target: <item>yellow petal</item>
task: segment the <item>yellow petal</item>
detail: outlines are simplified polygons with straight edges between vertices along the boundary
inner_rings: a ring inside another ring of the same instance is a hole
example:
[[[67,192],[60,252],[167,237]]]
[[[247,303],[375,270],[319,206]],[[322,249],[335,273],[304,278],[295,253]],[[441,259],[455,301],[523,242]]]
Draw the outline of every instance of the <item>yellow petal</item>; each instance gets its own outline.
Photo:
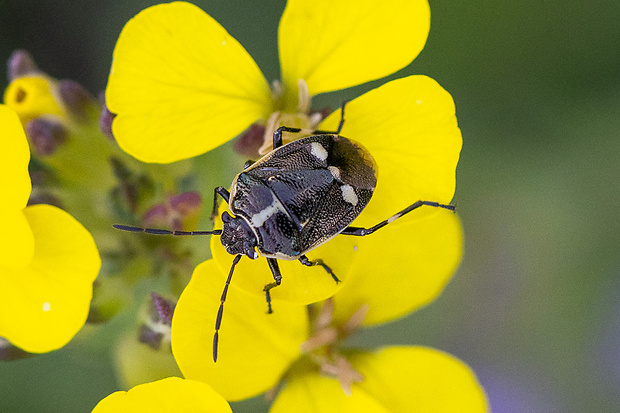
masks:
[[[456,121],[454,103],[449,93],[430,78],[423,76],[411,76],[390,82],[359,97],[346,105],[344,127],[341,134],[362,144],[374,156],[378,169],[378,184],[372,199],[355,224],[357,226],[372,226],[419,200],[426,200],[447,203],[452,199],[455,188],[455,172],[462,144],[461,134]],[[319,127],[324,130],[335,130],[340,119],[340,111],[335,111]],[[428,207],[424,207],[404,218],[422,217],[433,210]]]
[[[358,257],[353,266],[349,280],[334,297],[335,307],[335,319],[342,323],[349,319],[355,311],[365,304],[369,306],[364,325],[371,325],[392,320],[405,315],[433,301],[441,292],[452,276],[462,256],[462,232],[459,218],[450,211],[439,210],[421,220],[409,220],[404,224],[398,225],[393,223],[368,236],[358,238]],[[400,220],[408,220],[406,215]]]
[[[393,413],[426,412],[440,413],[445,412],[487,412],[487,404],[485,395],[473,372],[461,361],[445,353],[432,349],[420,347],[387,347],[375,352],[356,352],[349,355],[348,360],[354,369],[363,376],[363,381],[352,385],[351,396],[346,396],[337,380],[326,377],[311,369],[302,369],[289,374],[288,379],[269,412],[271,413],[294,412],[389,412]]]
[[[155,5],[145,9],[126,24],[117,42],[106,94],[106,102],[111,112],[118,114],[113,123],[113,133],[122,149],[139,159],[148,162],[166,163],[195,156],[210,150],[234,137],[259,118],[266,118],[271,109],[271,99],[269,86],[254,61],[238,42],[216,21],[196,6],[183,2]]]
[[[363,382],[353,387],[353,395],[358,388],[372,396],[392,413],[410,413],[415,406],[414,412],[450,413],[457,412],[479,413],[487,412],[488,408],[485,394],[473,371],[463,362],[448,354],[431,348],[404,347],[387,347],[373,353],[363,352],[356,353],[349,358],[352,365],[364,378]]]
[[[326,299],[333,295],[346,283],[351,264],[355,255],[354,246],[357,240],[340,238],[342,239],[332,240],[310,252],[307,255],[310,260],[321,259],[330,267],[341,282],[337,284],[332,277],[320,266],[306,267],[298,261],[289,261],[277,260],[282,276],[281,285],[271,290],[271,296],[277,303],[273,305],[275,310],[281,300],[299,304],[308,304]],[[256,260],[243,257],[236,268],[233,283],[238,287],[255,296],[265,297],[263,290],[264,286],[273,282],[274,278],[265,258],[261,257]],[[214,237],[211,242],[211,251],[221,271],[228,271],[234,257],[226,252],[218,237]]]
[[[241,400],[261,393],[276,385],[281,376],[290,364],[300,353],[299,346],[307,337],[308,321],[305,306],[280,303],[273,314],[267,314],[264,298],[249,295],[231,285],[225,303],[219,338],[219,348],[217,364],[213,362],[212,346],[215,322],[227,274],[221,272],[212,259],[199,265],[195,270],[191,280],[176,305],[172,326],[172,347],[175,358],[185,377],[206,382],[228,400]]]
[[[26,218],[21,210],[17,211],[1,211],[0,220],[0,227],[3,231],[0,235],[0,273],[4,268],[14,270],[19,270],[28,266],[32,259],[34,252],[34,236]]]
[[[113,393],[99,402],[91,413],[174,413],[178,412],[187,413],[223,413],[232,412],[228,403],[208,385],[201,382],[173,377],[137,386],[126,392],[121,391]]]
[[[26,206],[31,190],[31,183],[28,171],[28,166],[30,158],[30,153],[27,140],[22,126],[16,113],[6,105],[0,105],[0,124],[2,127],[2,151],[0,151],[0,176],[2,176],[2,201],[0,204],[0,211],[20,211]]]
[[[303,413],[329,413],[333,412],[344,413],[356,413],[360,412],[385,413],[392,412],[371,395],[358,388],[354,387],[351,396],[345,395],[337,380],[321,375],[317,372],[306,372],[302,374],[294,374],[286,383],[270,409],[269,413],[286,413],[290,412]]]
[[[302,304],[308,304],[326,299],[336,293],[346,282],[353,261],[356,255],[354,247],[357,240],[343,237],[329,241],[306,254],[310,260],[322,259],[342,282],[338,283],[320,266],[306,267],[296,260],[291,261],[277,260],[282,276],[281,285],[271,290],[271,295],[274,300],[274,311],[278,311],[277,307],[282,300],[293,303]],[[252,295],[265,297],[263,290],[264,286],[275,281],[266,259],[261,257],[255,261],[243,256],[236,268],[232,283]],[[214,259],[221,271],[227,273],[234,257],[227,253],[222,245],[219,237],[211,237],[211,251]],[[215,221],[215,228],[221,228],[221,218]],[[226,210],[226,205],[221,205],[220,212]]]
[[[0,104],[0,125],[2,125],[2,139],[3,149],[0,153],[0,174],[3,178],[2,189],[2,202],[0,202],[0,228],[2,228],[2,235],[0,235],[0,266],[15,269],[23,268],[29,264],[34,252],[34,239],[27,221],[22,212],[27,203],[31,190],[31,183],[28,171],[28,166],[30,158],[30,152],[25,134],[17,114],[7,106]]]
[[[317,0],[312,2],[301,0],[289,0],[279,25],[279,49],[283,83],[289,92],[297,92],[298,79],[304,79],[311,95],[345,88],[386,76],[408,65],[421,51],[426,41],[430,26],[430,10],[426,0],[396,0],[380,1],[364,0],[353,3],[346,0]]]
[[[92,284],[98,273],[101,264],[98,252],[92,237],[85,228],[67,213],[55,207],[47,205],[34,205],[23,210],[34,235],[35,249],[33,258],[29,266],[21,270],[3,269],[0,273],[0,314],[6,315],[0,318],[0,336],[4,337],[16,346],[33,353],[40,353],[55,350],[68,343],[83,325],[87,318],[92,292]]]

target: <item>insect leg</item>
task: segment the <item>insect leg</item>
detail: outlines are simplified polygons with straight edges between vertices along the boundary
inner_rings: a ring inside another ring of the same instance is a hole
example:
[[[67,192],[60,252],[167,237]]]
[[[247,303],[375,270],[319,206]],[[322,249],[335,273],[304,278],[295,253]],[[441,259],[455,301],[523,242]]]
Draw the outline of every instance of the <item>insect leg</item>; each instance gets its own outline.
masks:
[[[322,267],[334,280],[337,283],[341,282],[340,281],[337,276],[333,273],[332,269],[328,266],[320,259],[319,259],[312,261],[308,259],[305,255],[302,255],[299,259],[299,260],[303,265],[308,266],[314,266],[318,265]]]
[[[212,215],[211,213],[210,219],[213,221],[218,214],[218,195],[222,197],[228,204],[230,196],[228,189],[227,191],[223,186],[219,186],[214,189],[214,197]]]
[[[337,128],[336,134],[340,134],[341,131],[344,125],[345,106],[347,102],[344,99],[341,104],[341,120],[340,118],[339,124]]]
[[[267,258],[267,262],[271,271],[273,275],[274,282],[268,284],[262,289],[265,293],[265,298],[267,301],[267,313],[270,314],[274,312],[271,308],[271,293],[268,291],[275,287],[276,287],[282,283],[282,273],[280,273],[280,266],[278,265],[278,261],[274,258]]]
[[[272,312],[271,299],[270,290],[275,287],[280,285],[282,278],[277,259],[271,258],[267,258],[269,266],[274,278],[275,282],[265,285],[263,290],[266,295],[266,299],[268,307],[268,313],[271,314]]]
[[[432,201],[424,201],[420,200],[387,219],[370,228],[348,227],[340,233],[345,235],[362,236],[368,235],[385,226],[391,223],[402,216],[424,205],[442,208],[454,211],[455,207],[452,205],[448,205],[442,204]]]
[[[274,150],[282,146],[282,132],[290,132],[297,133],[301,132],[301,128],[292,128],[284,126],[280,126],[274,133],[273,138],[273,145],[272,149]]]
[[[221,300],[216,319],[215,326],[215,331],[213,341],[213,359],[215,363],[217,360],[218,347],[219,335],[219,331],[221,324],[223,313],[223,308],[234,269],[241,257],[241,255],[236,255],[234,259],[223,291],[221,296]]]
[[[340,118],[339,124],[336,131],[329,131],[317,130],[313,131],[313,134],[334,134],[339,135],[344,125],[344,121],[345,121],[344,117],[345,111],[345,106],[347,102],[343,100],[341,104],[341,120]]]
[[[274,132],[273,137],[273,144],[272,149],[274,150],[282,146],[283,143],[282,138],[282,133],[285,132],[298,133],[303,131],[299,128],[294,128],[283,126],[281,126]],[[336,131],[331,131],[315,130],[310,133],[314,134],[339,134],[343,128],[344,122],[344,109],[347,101],[343,101],[341,105],[341,118],[338,127]],[[246,167],[249,166],[246,162]]]

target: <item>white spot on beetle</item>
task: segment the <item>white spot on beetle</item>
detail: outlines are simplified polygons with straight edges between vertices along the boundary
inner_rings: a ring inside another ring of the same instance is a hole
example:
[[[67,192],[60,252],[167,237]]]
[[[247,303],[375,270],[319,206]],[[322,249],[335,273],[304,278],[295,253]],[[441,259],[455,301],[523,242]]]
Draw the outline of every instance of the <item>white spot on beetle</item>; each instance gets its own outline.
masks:
[[[326,150],[321,144],[316,142],[312,142],[311,145],[311,153],[317,158],[322,161],[326,160],[328,156],[328,152]]]
[[[337,167],[333,166],[328,166],[328,168],[327,168],[335,179],[340,180],[341,178],[340,171]]]
[[[271,204],[262,210],[258,213],[257,213],[252,216],[251,223],[253,227],[257,228],[263,225],[269,218],[275,214],[280,211],[285,211],[282,205],[278,199],[274,198]]]
[[[48,302],[44,302],[42,306],[42,310],[45,312],[46,312],[50,311],[51,307],[51,304]]]
[[[358,202],[358,198],[352,186],[350,185],[342,185],[341,188],[343,199],[354,206],[356,206]]]

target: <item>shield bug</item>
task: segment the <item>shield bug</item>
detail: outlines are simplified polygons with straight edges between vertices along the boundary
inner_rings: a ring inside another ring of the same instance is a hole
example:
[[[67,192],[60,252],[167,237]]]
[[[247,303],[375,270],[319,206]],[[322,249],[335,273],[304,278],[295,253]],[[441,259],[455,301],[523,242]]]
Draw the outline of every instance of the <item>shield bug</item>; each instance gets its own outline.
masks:
[[[269,314],[272,310],[270,290],[280,285],[283,280],[277,260],[298,260],[305,266],[320,266],[338,283],[338,277],[323,260],[309,260],[305,254],[338,235],[367,236],[415,209],[425,205],[454,211],[454,206],[420,200],[370,228],[349,226],[370,201],[377,183],[377,167],[371,154],[359,144],[340,135],[344,120],[344,103],[340,123],[336,132],[315,131],[310,135],[283,145],[282,136],[283,132],[302,133],[298,128],[280,127],[273,133],[273,150],[254,163],[248,162],[232,182],[230,192],[221,186],[214,190],[213,218],[218,212],[218,196],[227,202],[229,210],[222,213],[223,228],[210,231],[175,231],[119,225],[114,225],[116,229],[160,235],[220,235],[223,246],[234,257],[221,298],[221,302],[216,318],[213,345],[213,360],[217,359],[218,342],[224,304],[235,267],[243,255],[253,260],[265,256],[275,280],[264,287]]]

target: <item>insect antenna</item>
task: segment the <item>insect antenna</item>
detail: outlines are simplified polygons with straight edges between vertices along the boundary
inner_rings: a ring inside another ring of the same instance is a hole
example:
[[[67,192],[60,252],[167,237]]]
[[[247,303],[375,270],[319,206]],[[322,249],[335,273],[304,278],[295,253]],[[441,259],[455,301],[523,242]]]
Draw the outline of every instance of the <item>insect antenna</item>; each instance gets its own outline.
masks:
[[[112,226],[116,229],[131,232],[143,232],[148,234],[159,235],[191,236],[196,235],[221,235],[222,231],[221,229],[208,231],[185,231],[169,230],[149,228],[145,228],[125,225],[116,224]]]
[[[215,325],[215,331],[213,339],[213,359],[215,363],[217,360],[218,347],[219,335],[219,331],[222,319],[223,313],[223,309],[224,305],[234,269],[241,257],[241,255],[236,255],[234,259],[228,276],[226,282],[224,289],[221,296],[220,304],[217,315]]]

